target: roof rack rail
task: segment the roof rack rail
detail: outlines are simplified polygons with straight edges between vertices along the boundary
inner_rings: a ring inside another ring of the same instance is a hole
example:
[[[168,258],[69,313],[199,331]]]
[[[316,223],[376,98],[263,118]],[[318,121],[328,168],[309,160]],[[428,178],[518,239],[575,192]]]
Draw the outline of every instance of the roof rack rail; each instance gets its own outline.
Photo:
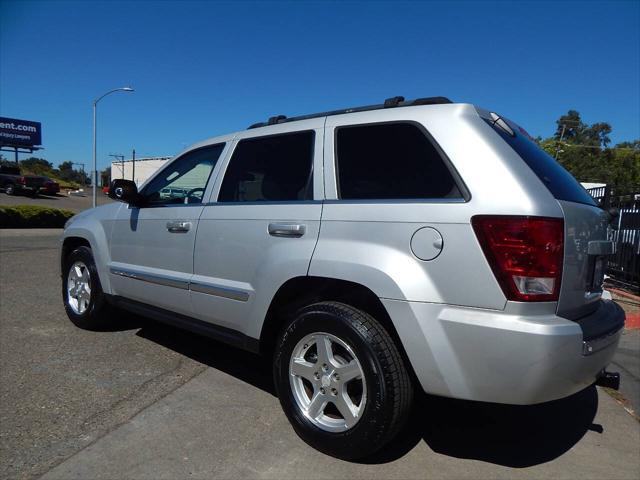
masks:
[[[418,99],[406,101],[403,96],[397,96],[386,99],[382,104],[349,108],[293,117],[287,117],[284,115],[279,115],[270,117],[267,122],[260,122],[250,125],[247,129],[252,129],[272,125],[321,117],[337,115],[349,113],[369,111],[389,108],[411,106],[425,105],[446,104],[454,103],[449,99],[442,96],[418,98]]]

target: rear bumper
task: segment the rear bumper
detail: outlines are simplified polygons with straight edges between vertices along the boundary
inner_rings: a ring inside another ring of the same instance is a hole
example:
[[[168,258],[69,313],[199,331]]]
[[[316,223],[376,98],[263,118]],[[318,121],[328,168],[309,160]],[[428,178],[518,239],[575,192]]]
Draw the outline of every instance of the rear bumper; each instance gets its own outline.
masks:
[[[479,401],[512,404],[535,404],[566,397],[594,383],[599,374],[610,362],[615,352],[624,322],[624,312],[612,302],[606,302],[594,315],[609,326],[601,337],[585,338],[581,324],[559,317],[554,314],[526,315],[445,305],[389,300],[382,300],[397,329],[415,372],[424,390],[432,394]]]

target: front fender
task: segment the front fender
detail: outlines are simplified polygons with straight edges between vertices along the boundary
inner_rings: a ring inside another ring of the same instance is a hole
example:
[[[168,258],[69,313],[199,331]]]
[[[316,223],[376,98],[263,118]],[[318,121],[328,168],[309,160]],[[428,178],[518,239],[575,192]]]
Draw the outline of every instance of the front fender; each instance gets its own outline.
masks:
[[[63,247],[67,241],[74,238],[81,239],[89,243],[95,262],[103,292],[110,295],[112,293],[107,265],[110,263],[110,252],[109,241],[117,212],[122,205],[121,203],[112,203],[100,207],[82,212],[72,219],[71,223],[65,229],[60,240],[61,256],[63,251]]]

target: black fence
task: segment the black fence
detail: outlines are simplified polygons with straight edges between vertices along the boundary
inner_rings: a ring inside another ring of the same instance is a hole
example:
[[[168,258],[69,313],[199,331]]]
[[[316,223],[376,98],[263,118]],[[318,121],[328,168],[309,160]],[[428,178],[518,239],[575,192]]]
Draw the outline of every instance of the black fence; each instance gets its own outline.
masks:
[[[611,195],[610,187],[598,187],[587,190],[596,201],[604,208],[616,207],[619,211],[619,216],[613,223],[609,238],[616,243],[616,253],[608,258],[607,274],[613,282],[636,292],[640,289],[640,192],[624,195]]]

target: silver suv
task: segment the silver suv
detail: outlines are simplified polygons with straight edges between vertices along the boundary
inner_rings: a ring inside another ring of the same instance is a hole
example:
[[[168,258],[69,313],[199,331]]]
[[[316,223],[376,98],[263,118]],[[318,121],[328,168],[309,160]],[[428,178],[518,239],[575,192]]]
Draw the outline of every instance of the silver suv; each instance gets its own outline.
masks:
[[[171,323],[260,354],[273,363],[274,379],[282,407],[298,435],[316,449],[349,460],[369,455],[390,441],[403,425],[412,406],[415,386],[439,396],[512,404],[535,404],[565,397],[596,382],[614,384],[615,377],[604,370],[614,354],[624,322],[623,310],[603,297],[602,281],[606,257],[614,251],[607,234],[611,214],[599,208],[577,181],[532,141],[521,127],[495,113],[438,97],[408,101],[396,96],[379,105],[293,118],[278,116],[240,132],[203,141],[179,154],[138,189],[132,181],[113,180],[108,195],[120,201],[81,213],[67,223],[61,243],[62,295],[69,318],[80,328],[99,329],[115,319],[114,309],[123,309]]]

